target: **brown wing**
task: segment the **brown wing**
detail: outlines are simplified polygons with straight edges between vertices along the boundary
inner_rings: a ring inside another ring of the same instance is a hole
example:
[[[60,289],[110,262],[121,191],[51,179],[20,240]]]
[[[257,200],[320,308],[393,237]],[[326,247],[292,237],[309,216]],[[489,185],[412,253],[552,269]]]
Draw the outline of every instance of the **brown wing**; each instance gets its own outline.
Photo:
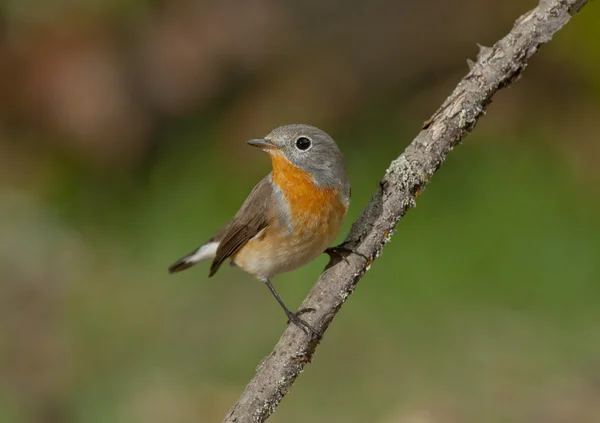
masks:
[[[234,254],[250,240],[268,225],[268,206],[272,198],[272,187],[269,175],[257,184],[231,222],[226,226],[225,231],[220,238],[219,246],[211,266],[209,276],[214,275],[221,265],[226,259]]]

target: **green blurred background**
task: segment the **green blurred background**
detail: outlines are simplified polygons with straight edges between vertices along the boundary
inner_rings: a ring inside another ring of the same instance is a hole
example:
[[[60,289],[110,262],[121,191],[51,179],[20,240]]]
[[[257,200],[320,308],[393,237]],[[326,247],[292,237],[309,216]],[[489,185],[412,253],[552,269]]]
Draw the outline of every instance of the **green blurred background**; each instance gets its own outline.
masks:
[[[169,277],[166,266],[205,240],[233,215],[254,184],[271,169],[267,156],[244,144],[284,123],[311,123],[330,132],[345,152],[353,185],[353,201],[344,233],[366,204],[388,164],[407,145],[467,70],[466,59],[476,56],[476,42],[490,45],[509,31],[516,18],[537,4],[533,1],[511,0],[344,1],[207,1],[93,0],[67,1],[2,0],[0,14],[0,423],[179,423],[220,421],[286,326],[283,314],[265,287],[237,269],[224,268],[211,280],[205,263],[185,273]],[[473,134],[451,155],[413,209],[400,223],[396,236],[332,324],[314,359],[270,421],[277,422],[424,423],[487,422],[600,422],[600,26],[600,4],[593,2],[532,59],[521,81],[498,95]],[[275,279],[282,297],[296,308],[328,260],[325,256],[304,268]]]

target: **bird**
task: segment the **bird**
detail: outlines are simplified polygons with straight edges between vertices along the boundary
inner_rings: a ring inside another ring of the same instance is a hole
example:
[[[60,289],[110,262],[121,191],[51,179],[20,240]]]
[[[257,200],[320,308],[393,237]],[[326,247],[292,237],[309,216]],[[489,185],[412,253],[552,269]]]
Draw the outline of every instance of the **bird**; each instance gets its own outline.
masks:
[[[262,149],[271,159],[272,171],[258,182],[233,218],[205,243],[170,266],[169,273],[180,272],[204,260],[212,260],[208,277],[213,276],[228,258],[232,266],[237,267],[265,283],[291,322],[298,326],[306,333],[320,334],[299,316],[314,309],[302,309],[294,313],[285,304],[271,283],[271,279],[276,275],[297,269],[313,260],[323,253],[336,254],[346,250],[343,246],[329,247],[340,233],[350,202],[351,188],[343,154],[332,137],[325,132],[313,126],[302,124],[292,124],[276,128],[263,138],[247,140],[248,145]]]

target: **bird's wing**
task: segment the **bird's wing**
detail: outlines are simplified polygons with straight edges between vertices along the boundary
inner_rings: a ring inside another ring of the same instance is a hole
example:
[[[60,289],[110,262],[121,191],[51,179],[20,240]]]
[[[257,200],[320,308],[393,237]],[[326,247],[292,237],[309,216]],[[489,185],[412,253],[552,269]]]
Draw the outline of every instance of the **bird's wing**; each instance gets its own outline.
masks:
[[[219,245],[217,249],[216,254],[211,266],[209,276],[214,275],[221,265],[226,259],[234,254],[250,240],[268,225],[268,217],[269,205],[272,200],[272,184],[270,178],[270,174],[257,184],[233,219],[224,229],[224,231],[219,238]]]

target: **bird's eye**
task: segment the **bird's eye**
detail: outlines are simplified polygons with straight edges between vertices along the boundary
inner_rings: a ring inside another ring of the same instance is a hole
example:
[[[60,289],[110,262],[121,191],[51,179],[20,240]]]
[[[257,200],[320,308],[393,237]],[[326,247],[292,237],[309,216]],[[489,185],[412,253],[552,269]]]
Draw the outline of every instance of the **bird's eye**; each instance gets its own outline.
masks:
[[[296,140],[296,147],[300,150],[305,151],[311,147],[311,142],[308,138],[304,137],[301,137]]]

